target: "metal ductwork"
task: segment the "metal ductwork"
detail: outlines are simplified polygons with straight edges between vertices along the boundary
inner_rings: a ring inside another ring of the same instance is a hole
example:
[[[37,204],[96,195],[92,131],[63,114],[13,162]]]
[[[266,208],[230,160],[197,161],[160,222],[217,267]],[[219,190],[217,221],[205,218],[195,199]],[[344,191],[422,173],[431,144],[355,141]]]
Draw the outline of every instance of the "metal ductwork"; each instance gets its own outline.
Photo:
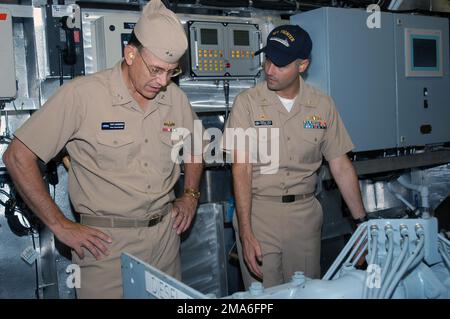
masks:
[[[446,12],[450,12],[450,2],[447,0],[392,0],[389,5],[387,9],[394,10],[422,10],[431,11]]]

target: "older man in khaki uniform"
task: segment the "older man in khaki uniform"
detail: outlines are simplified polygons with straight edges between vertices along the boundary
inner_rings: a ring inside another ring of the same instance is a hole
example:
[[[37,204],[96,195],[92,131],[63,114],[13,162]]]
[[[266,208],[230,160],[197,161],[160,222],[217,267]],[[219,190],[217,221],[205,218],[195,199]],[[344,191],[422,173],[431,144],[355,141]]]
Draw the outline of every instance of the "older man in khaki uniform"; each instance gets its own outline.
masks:
[[[321,228],[323,219],[321,205],[315,197],[316,173],[322,162],[322,155],[328,161],[332,173],[354,217],[361,223],[366,217],[362,202],[356,174],[346,154],[354,147],[331,98],[303,81],[300,75],[308,66],[312,43],[308,33],[298,26],[286,25],[276,28],[269,34],[266,46],[256,54],[264,52],[266,56],[265,68],[266,80],[255,87],[242,92],[235,100],[226,130],[241,128],[245,130],[254,129],[259,142],[267,142],[267,150],[279,151],[279,162],[276,169],[266,169],[260,153],[256,156],[249,148],[235,147],[227,136],[224,148],[234,152],[233,174],[237,213],[234,220],[240,260],[244,283],[247,289],[252,281],[261,280],[266,288],[289,281],[295,271],[303,271],[308,277],[320,278],[320,254]],[[269,135],[261,134],[261,129],[268,129]],[[253,164],[251,158],[257,158]]]
[[[158,0],[152,0],[145,8],[124,51],[124,59],[111,69],[76,79],[65,85],[15,133],[15,137],[4,156],[4,161],[19,191],[27,204],[55,234],[58,239],[72,248],[73,261],[81,266],[81,287],[77,290],[79,298],[121,298],[122,292],[120,253],[127,252],[151,264],[172,276],[181,277],[179,253],[179,235],[188,228],[194,216],[199,194],[198,187],[202,171],[201,154],[194,154],[188,149],[189,156],[185,164],[185,193],[175,201],[173,188],[180,174],[180,168],[171,158],[172,150],[177,141],[171,139],[172,133],[184,128],[193,133],[195,116],[185,94],[169,79],[179,74],[178,61],[187,49],[187,39],[180,20]],[[64,146],[72,159],[69,171],[69,195],[74,208],[82,217],[79,224],[65,218],[46,190],[37,163],[38,158],[48,163]],[[188,133],[184,139],[192,138]]]

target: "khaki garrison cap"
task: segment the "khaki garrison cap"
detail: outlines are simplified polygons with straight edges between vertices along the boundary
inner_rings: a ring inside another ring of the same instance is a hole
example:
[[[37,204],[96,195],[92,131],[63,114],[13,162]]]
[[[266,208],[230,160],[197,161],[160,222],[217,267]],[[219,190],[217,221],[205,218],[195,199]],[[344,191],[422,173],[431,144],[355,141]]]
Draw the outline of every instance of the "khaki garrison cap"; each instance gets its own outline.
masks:
[[[186,51],[188,45],[186,35],[182,25],[175,13],[165,7],[161,0],[151,0],[144,8],[142,13],[134,29],[135,35],[142,45],[153,53],[157,57],[167,63],[176,63]]]

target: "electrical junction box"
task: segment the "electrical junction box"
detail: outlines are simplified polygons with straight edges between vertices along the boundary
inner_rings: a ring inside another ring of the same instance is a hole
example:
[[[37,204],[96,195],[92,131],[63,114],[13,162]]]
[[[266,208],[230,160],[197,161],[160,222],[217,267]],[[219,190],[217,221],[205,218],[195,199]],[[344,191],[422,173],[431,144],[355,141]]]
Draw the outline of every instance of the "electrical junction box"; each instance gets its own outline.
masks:
[[[93,39],[93,44],[97,50],[95,50],[97,65],[97,71],[103,70],[112,67],[123,58],[123,50],[128,42],[135,25],[139,18],[139,11],[134,14],[109,14],[101,17],[94,22],[95,30],[95,39]]]

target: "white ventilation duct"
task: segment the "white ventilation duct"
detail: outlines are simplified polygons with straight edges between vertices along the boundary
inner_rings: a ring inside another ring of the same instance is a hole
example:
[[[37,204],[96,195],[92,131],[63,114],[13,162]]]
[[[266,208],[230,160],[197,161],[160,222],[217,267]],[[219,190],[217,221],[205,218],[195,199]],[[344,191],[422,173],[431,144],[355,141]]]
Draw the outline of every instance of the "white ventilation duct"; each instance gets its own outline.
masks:
[[[446,0],[392,0],[387,8],[390,10],[412,10],[417,9],[431,11],[450,12],[450,1]]]

